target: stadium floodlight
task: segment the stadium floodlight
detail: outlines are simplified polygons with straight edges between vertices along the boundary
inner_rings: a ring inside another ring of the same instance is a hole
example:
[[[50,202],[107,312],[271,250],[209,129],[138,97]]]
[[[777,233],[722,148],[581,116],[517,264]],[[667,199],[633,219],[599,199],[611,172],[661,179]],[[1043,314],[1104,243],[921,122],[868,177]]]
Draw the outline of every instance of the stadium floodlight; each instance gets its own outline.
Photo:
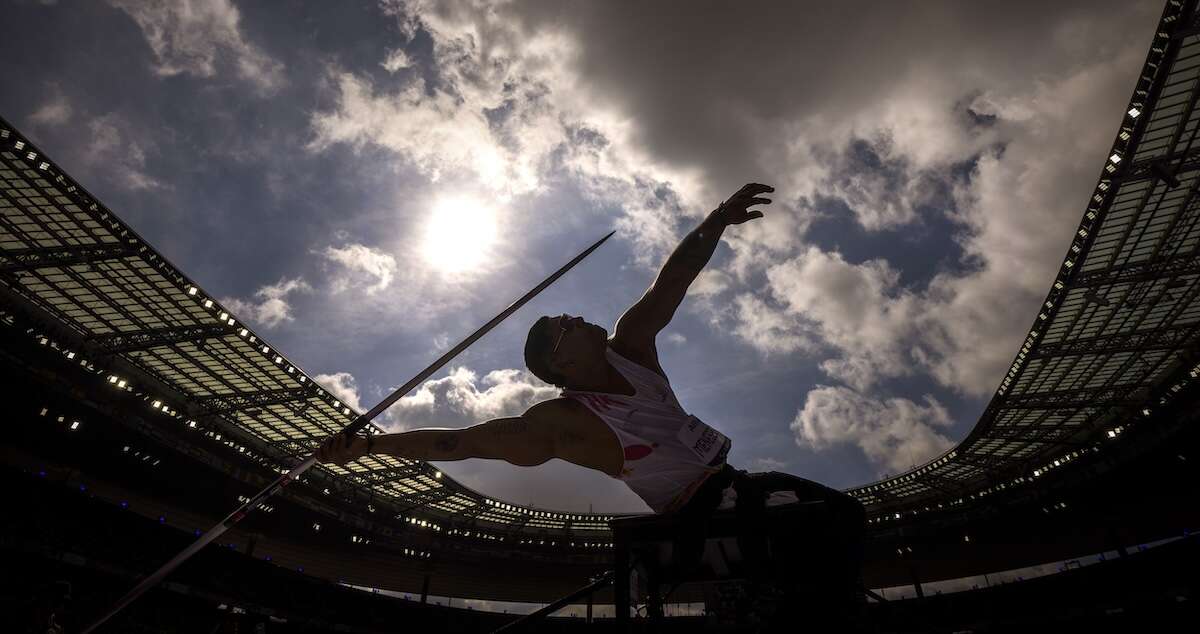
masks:
[[[271,483],[264,489],[229,515],[200,538],[139,583],[97,620],[82,630],[82,634],[88,634],[101,625],[205,546],[217,538],[293,480],[297,479],[317,462],[315,450],[310,456]],[[419,373],[366,413],[358,416],[340,432],[347,440],[367,427],[373,419],[533,298],[598,248],[613,235],[614,230],[593,244],[545,279]],[[206,307],[211,307],[211,300],[206,300]]]
[[[80,421],[73,421],[70,426],[69,428],[73,431],[78,429],[80,425]]]
[[[1108,159],[1114,164],[1119,164],[1122,159],[1119,154],[1114,152]]]
[[[1142,112],[1136,107],[1131,107],[1128,112],[1128,115],[1132,118],[1137,118]]]

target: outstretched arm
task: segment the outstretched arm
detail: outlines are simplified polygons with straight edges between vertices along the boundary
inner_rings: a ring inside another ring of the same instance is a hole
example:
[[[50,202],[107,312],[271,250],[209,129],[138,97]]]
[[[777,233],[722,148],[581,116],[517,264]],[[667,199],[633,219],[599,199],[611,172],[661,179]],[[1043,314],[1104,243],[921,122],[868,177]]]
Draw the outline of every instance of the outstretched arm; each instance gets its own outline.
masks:
[[[555,427],[542,417],[536,405],[523,415],[495,419],[462,429],[423,429],[374,437],[371,453],[392,455],[411,459],[431,461],[455,461],[470,458],[486,458],[503,460],[521,466],[535,466],[555,457],[556,443]],[[348,447],[342,434],[335,434],[327,439],[316,453],[319,462],[340,464],[357,459],[366,454],[366,438],[359,436],[353,437]]]
[[[771,200],[757,195],[773,192],[773,187],[752,183],[746,185],[715,210],[678,245],[661,269],[653,284],[638,301],[622,315],[615,328],[614,338],[632,347],[652,344],[655,337],[671,320],[691,284],[711,258],[726,226],[741,223],[764,216],[761,211],[748,211],[747,207],[758,204],[769,204]]]

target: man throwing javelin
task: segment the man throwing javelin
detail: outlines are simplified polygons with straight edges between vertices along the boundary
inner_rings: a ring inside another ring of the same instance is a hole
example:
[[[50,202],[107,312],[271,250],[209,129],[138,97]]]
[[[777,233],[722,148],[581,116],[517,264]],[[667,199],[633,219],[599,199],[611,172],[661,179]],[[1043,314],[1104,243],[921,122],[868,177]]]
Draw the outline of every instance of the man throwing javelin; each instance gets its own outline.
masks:
[[[763,217],[763,212],[748,208],[772,201],[762,196],[775,190],[767,185],[748,183],[705,218],[675,249],[646,293],[620,317],[611,338],[603,327],[568,314],[541,317],[530,327],[524,351],[526,365],[539,379],[562,388],[561,397],[536,403],[520,416],[499,418],[462,429],[424,429],[365,438],[333,435],[316,452],[319,462],[341,464],[373,452],[429,461],[452,461],[470,458],[500,459],[519,466],[535,466],[556,457],[607,474],[624,482],[657,513],[678,513],[703,518],[721,505],[723,499],[735,497],[739,514],[758,518],[769,493],[779,491],[793,493],[799,501],[824,501],[832,517],[852,531],[862,531],[862,506],[854,498],[808,480],[777,472],[748,474],[725,463],[732,442],[724,434],[687,412],[681,407],[657,358],[656,334],[667,327],[691,284],[711,258],[725,228]]]

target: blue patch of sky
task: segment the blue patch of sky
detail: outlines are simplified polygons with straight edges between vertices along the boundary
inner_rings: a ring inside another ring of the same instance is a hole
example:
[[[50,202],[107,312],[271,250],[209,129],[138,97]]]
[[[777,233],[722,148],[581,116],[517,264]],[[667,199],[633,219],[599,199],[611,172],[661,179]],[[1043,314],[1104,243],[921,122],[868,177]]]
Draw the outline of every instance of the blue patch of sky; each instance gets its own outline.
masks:
[[[806,240],[826,251],[838,251],[848,263],[857,264],[874,259],[884,259],[899,272],[899,285],[912,290],[921,290],[939,273],[963,275],[978,269],[981,263],[966,255],[960,242],[965,236],[966,228],[951,218],[953,200],[944,184],[928,203],[916,206],[917,219],[909,224],[878,230],[867,230],[860,225],[852,209],[840,198],[822,196],[813,201],[817,216],[806,235]],[[975,161],[969,161],[955,166],[946,174],[947,181],[968,178]]]
[[[378,3],[373,0],[315,4],[293,0],[289,11],[276,3],[243,3],[239,7],[242,18],[241,23],[247,39],[290,67],[288,73],[292,80],[310,83],[323,73],[327,64],[368,76],[379,86],[388,87],[398,82],[406,81],[412,72],[422,72],[430,69],[432,43],[427,34],[418,32],[411,41],[401,32],[398,18],[382,14]],[[393,75],[381,66],[388,52],[398,48],[405,49],[414,68],[402,70]]]

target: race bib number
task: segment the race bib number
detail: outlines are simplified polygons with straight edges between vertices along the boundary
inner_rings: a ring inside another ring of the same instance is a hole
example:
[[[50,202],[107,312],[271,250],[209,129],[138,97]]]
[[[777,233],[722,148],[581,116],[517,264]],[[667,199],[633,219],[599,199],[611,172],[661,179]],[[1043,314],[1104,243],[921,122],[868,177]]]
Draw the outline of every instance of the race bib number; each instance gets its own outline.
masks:
[[[688,422],[680,428],[677,434],[678,440],[693,451],[704,465],[710,464],[724,446],[728,439],[722,434],[694,416],[690,416]]]

